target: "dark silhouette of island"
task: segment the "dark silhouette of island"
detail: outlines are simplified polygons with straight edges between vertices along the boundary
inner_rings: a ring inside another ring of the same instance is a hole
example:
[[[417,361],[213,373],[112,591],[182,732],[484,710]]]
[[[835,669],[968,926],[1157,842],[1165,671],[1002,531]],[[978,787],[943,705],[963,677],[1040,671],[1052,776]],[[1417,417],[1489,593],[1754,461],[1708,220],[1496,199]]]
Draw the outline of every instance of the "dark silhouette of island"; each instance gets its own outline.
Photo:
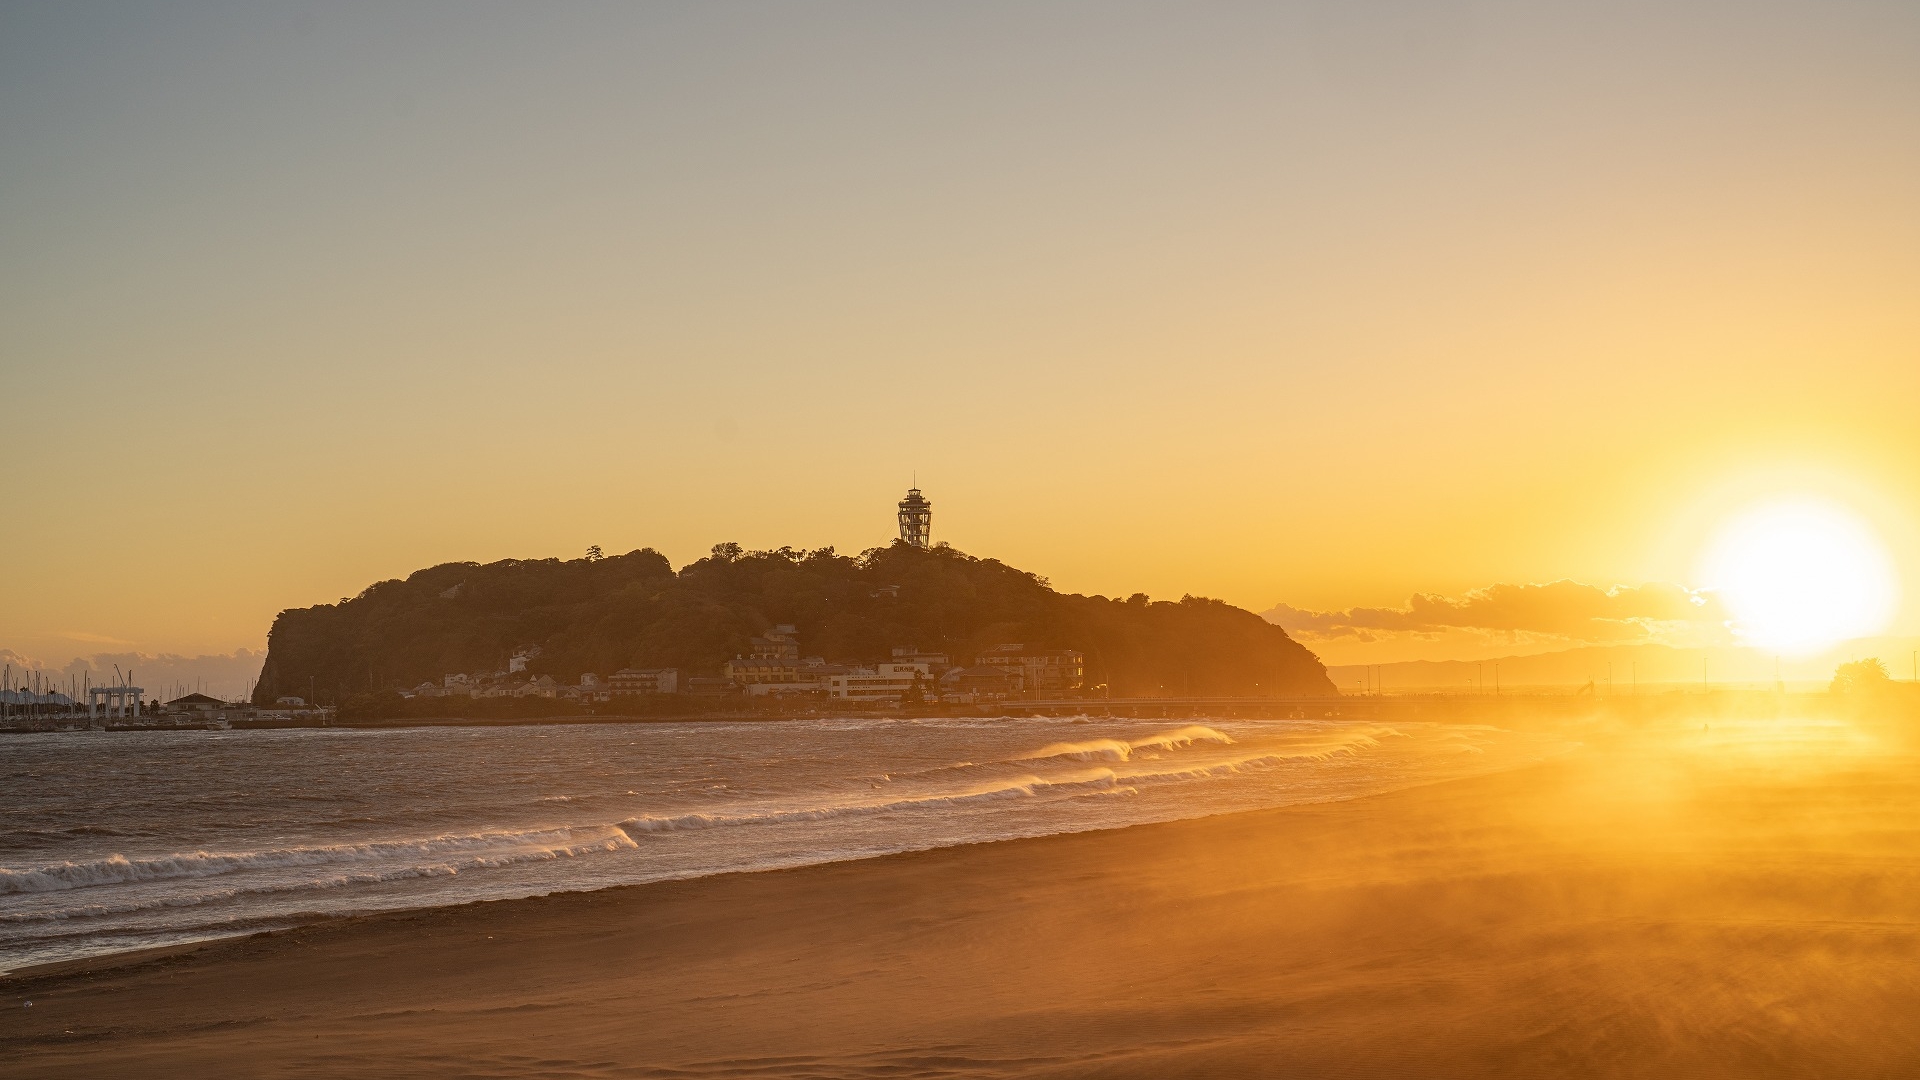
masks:
[[[417,684],[438,683],[450,673],[504,671],[512,663],[519,678],[567,682],[634,669],[677,669],[681,698],[690,685],[718,686],[724,663],[754,653],[756,638],[783,624],[794,627],[806,653],[842,665],[881,663],[906,651],[949,654],[956,665],[972,664],[975,654],[1016,643],[1024,650],[1081,654],[1085,668],[1065,694],[1030,688],[1012,697],[1332,696],[1336,691],[1318,657],[1260,616],[1218,600],[1187,596],[1176,602],[1059,593],[1043,577],[941,545],[926,550],[898,542],[848,558],[831,549],[750,551],[728,543],[678,571],[653,548],[603,558],[596,548],[584,558],[444,564],[373,585],[342,602],[284,611],[276,619],[253,702],[266,707],[287,696],[364,711],[384,711]]]

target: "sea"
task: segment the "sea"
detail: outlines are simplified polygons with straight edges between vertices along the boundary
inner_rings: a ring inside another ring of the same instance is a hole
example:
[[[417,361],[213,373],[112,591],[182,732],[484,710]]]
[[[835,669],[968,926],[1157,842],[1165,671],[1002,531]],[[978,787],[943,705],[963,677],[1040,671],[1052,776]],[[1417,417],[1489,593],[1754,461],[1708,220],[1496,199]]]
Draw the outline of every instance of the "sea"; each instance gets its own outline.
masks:
[[[1522,766],[1570,750],[1565,738],[1478,725],[1307,720],[1145,720],[1087,716],[944,719],[825,718],[772,721],[438,728],[0,734],[0,970],[276,929],[334,917],[835,862],[938,847],[1084,831],[1355,797]]]

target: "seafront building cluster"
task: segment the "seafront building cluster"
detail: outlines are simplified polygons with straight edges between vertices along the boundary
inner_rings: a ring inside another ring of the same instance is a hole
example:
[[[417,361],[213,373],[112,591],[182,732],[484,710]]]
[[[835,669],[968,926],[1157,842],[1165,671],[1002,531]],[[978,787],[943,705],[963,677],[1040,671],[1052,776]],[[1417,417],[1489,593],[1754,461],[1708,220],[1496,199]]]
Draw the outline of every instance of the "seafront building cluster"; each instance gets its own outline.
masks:
[[[401,693],[408,698],[467,697],[477,699],[536,697],[593,704],[677,694],[707,697],[791,698],[846,702],[932,702],[974,704],[1019,698],[1071,695],[1084,687],[1084,657],[1079,651],[1034,649],[1020,643],[999,644],[976,652],[971,664],[957,663],[949,653],[925,651],[910,645],[892,648],[889,661],[867,665],[832,663],[819,656],[803,656],[798,628],[782,623],[751,639],[748,651],[722,663],[718,677],[689,676],[676,668],[628,667],[609,674],[583,673],[575,683],[564,683],[547,674],[527,674],[542,654],[538,645],[515,649],[505,669],[488,673],[449,673],[439,682],[424,682]]]
[[[1084,655],[1077,650],[1032,648],[1020,643],[1000,644],[976,651],[968,664],[947,653],[902,646],[893,648],[888,662],[846,665],[803,654],[797,627],[782,623],[751,639],[749,651],[722,663],[718,677],[690,676],[673,667],[628,667],[606,676],[586,672],[570,683],[533,671],[542,651],[537,645],[515,649],[502,671],[450,674],[399,692],[403,698],[540,698],[619,710],[620,705],[669,700],[676,695],[708,699],[764,699],[843,704],[986,704],[1011,700],[1070,697],[1084,689]],[[265,708],[194,692],[166,701],[144,699],[144,688],[128,684],[95,689],[84,702],[69,694],[29,688],[0,692],[0,728],[30,730],[105,726],[153,728],[297,725],[331,721],[337,709],[313,704],[298,696],[284,696]]]

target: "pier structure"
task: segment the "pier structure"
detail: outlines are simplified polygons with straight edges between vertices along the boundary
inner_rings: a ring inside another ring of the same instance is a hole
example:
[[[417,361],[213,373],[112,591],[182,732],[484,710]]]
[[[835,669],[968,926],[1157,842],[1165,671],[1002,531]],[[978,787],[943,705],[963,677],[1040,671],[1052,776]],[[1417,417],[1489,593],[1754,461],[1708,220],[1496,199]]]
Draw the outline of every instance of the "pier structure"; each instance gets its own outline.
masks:
[[[931,503],[922,496],[921,490],[914,486],[898,505],[898,520],[901,540],[912,546],[923,550],[930,547],[931,519]]]
[[[90,720],[103,716],[108,719],[128,717],[139,718],[143,686],[120,685],[92,687],[88,689],[88,716]]]

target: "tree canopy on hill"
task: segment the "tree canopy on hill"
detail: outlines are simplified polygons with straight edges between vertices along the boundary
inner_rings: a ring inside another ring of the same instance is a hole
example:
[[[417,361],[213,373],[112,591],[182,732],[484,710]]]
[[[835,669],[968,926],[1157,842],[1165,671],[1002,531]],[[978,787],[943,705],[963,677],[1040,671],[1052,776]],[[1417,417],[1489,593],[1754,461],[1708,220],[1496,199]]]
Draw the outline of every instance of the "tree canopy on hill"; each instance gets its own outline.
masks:
[[[950,652],[957,663],[970,663],[975,650],[1003,642],[1084,652],[1088,687],[1110,684],[1112,696],[1332,694],[1334,690],[1319,660],[1276,625],[1218,600],[1189,597],[1173,602],[1060,594],[1039,576],[946,547],[923,550],[898,543],[850,557],[820,550],[745,551],[729,543],[677,572],[652,548],[605,557],[444,564],[373,585],[340,603],[283,611],[275,621],[255,702],[311,693],[324,703],[372,689],[408,687],[452,673],[502,670],[516,647],[541,646],[528,671],[571,683],[584,671],[605,675],[625,667],[676,667],[691,675],[714,675],[725,660],[747,652],[750,638],[777,623],[796,624],[805,653],[841,662],[882,662],[896,645]]]

